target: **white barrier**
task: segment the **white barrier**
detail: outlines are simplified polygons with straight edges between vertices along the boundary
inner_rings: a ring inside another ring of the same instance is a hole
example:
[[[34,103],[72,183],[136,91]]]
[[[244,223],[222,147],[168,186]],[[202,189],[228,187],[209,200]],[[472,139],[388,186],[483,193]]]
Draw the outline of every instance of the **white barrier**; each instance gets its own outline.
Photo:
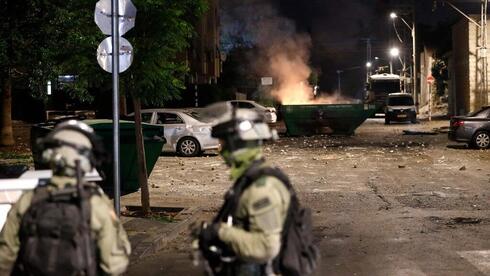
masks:
[[[52,175],[52,170],[39,170],[37,171],[28,171],[23,174],[17,179],[0,179],[0,229],[2,229],[6,219],[8,212],[13,204],[18,200],[21,195],[23,191],[31,190],[35,188],[41,180],[48,180]],[[103,180],[95,169],[92,172],[86,175],[85,180],[91,182],[95,182]]]

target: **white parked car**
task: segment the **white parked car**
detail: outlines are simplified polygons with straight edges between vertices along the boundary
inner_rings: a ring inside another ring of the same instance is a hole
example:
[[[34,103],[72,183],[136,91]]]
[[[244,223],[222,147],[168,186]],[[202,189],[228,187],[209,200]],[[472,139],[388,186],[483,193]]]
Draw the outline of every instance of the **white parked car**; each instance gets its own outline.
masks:
[[[246,100],[231,100],[230,103],[235,107],[249,109],[253,109],[257,112],[263,114],[267,123],[275,123],[277,120],[277,116],[276,109],[273,107],[265,107],[259,104],[254,101]]]
[[[189,157],[196,156],[206,150],[217,150],[219,147],[219,140],[211,137],[211,124],[201,117],[196,111],[181,109],[145,109],[141,111],[142,115],[142,122],[153,124],[163,125],[164,129],[164,136],[167,142],[163,147],[163,151],[170,152],[176,152],[183,156]],[[128,116],[134,116],[133,113]]]

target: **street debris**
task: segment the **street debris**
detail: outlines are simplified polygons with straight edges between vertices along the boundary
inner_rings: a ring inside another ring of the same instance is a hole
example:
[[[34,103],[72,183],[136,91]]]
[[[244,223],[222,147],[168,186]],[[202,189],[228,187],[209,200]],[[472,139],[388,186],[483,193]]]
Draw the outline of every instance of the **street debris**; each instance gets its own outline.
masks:
[[[458,217],[451,219],[451,221],[447,224],[478,224],[482,222],[482,219],[478,218],[464,217]]]
[[[398,165],[398,168],[405,168],[407,166],[403,165]]]
[[[426,131],[410,130],[403,130],[404,135],[436,135],[440,133],[433,131]]]
[[[463,166],[459,168],[460,171],[464,171],[467,169],[465,168],[467,167]]]

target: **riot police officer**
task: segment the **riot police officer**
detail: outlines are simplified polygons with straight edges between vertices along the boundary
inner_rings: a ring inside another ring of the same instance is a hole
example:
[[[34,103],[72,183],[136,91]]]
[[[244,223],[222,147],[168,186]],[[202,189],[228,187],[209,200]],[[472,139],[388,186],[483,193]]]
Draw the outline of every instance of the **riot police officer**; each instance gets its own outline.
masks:
[[[279,254],[281,247],[281,235],[287,214],[291,196],[288,189],[280,178],[269,175],[261,174],[259,168],[266,166],[262,151],[263,141],[273,139],[277,134],[270,130],[268,126],[257,112],[245,109],[233,109],[229,106],[224,108],[213,107],[223,114],[212,129],[212,136],[219,139],[221,143],[220,153],[226,163],[231,169],[231,179],[235,182],[225,197],[225,202],[219,213],[212,223],[204,223],[199,232],[199,247],[208,262],[211,273],[217,275],[273,275],[273,261]]]
[[[0,234],[0,275],[27,275],[96,275],[100,273],[112,275],[122,274],[126,269],[130,252],[130,246],[127,236],[106,195],[94,183],[85,183],[82,179],[85,174],[93,170],[100,158],[101,146],[92,128],[82,122],[71,120],[58,124],[39,144],[42,150],[42,159],[52,168],[53,176],[46,185],[40,185],[32,191],[25,192],[10,210],[5,224]]]

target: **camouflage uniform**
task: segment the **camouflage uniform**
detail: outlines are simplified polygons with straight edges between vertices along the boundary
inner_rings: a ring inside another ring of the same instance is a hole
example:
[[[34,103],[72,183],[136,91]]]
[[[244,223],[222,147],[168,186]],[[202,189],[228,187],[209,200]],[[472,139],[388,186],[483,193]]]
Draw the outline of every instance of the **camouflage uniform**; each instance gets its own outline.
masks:
[[[234,217],[234,226],[229,226],[224,223],[220,226],[218,234],[220,239],[232,248],[233,252],[238,256],[241,261],[254,263],[265,264],[275,258],[279,252],[281,245],[281,232],[290,202],[290,193],[281,181],[274,177],[268,176],[263,176],[253,183],[241,195],[236,213]],[[252,163],[252,161],[260,159],[261,157],[260,149],[244,149],[243,152],[235,153],[235,157],[241,166],[232,166],[232,179],[235,180],[239,178]]]
[[[100,270],[109,275],[116,275],[121,274],[126,270],[131,249],[126,233],[115,214],[111,202],[101,190],[100,195],[96,194],[91,197],[90,202],[91,209],[90,226],[97,245],[97,251],[99,258],[98,262]],[[23,215],[28,209],[31,203],[33,196],[33,191],[29,191],[24,193],[9,212],[6,222],[0,234],[0,275],[9,275],[17,258],[20,247],[20,243],[18,235]],[[56,190],[61,189],[67,184],[76,185],[76,179],[71,177],[53,176],[50,183],[50,189]]]

